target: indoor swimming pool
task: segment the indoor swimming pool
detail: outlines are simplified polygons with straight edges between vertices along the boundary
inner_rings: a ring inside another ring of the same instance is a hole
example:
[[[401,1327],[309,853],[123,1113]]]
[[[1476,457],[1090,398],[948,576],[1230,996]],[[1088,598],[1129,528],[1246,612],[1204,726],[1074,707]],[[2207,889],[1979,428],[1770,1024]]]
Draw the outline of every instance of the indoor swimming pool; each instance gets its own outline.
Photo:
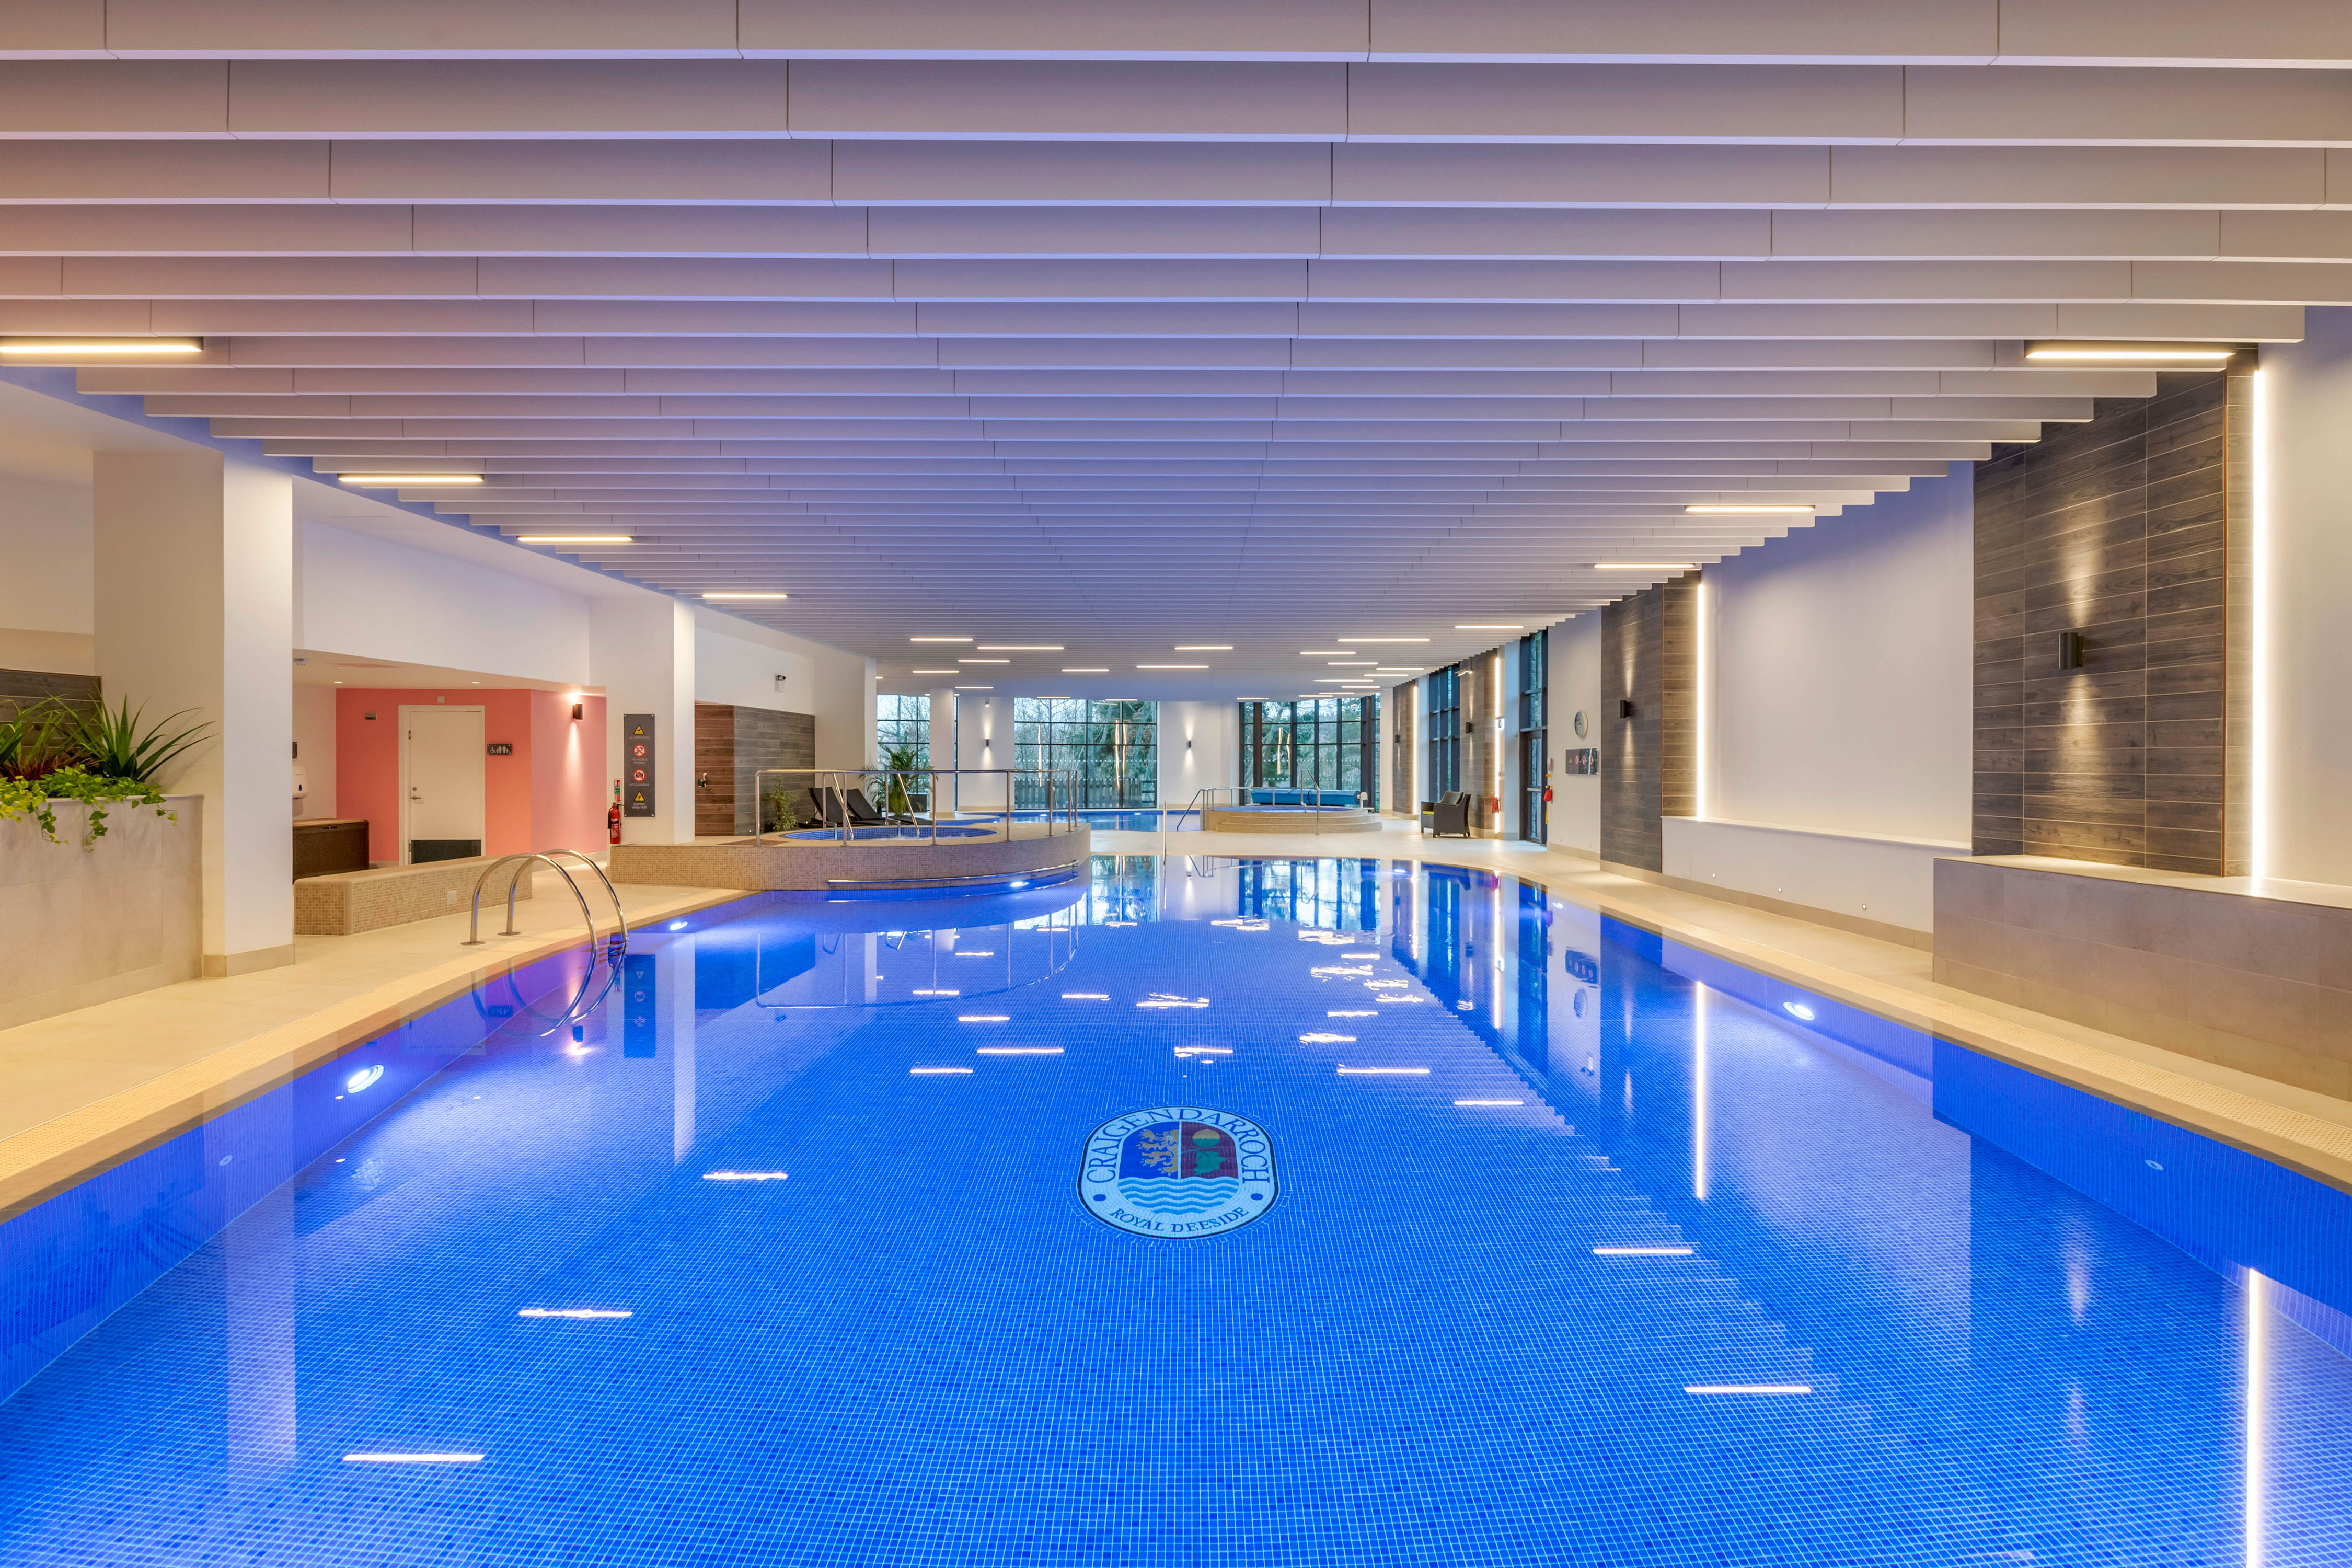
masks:
[[[1232,859],[1096,857],[1089,879],[1003,897],[814,903],[756,897],[636,935],[604,1003],[576,1026],[561,1020],[579,961],[552,959],[436,1010],[0,1226],[0,1561],[14,1565],[1323,1565],[2343,1564],[2352,1557],[2352,1198],[2238,1151],[1754,973],[1496,874],[1367,858]]]

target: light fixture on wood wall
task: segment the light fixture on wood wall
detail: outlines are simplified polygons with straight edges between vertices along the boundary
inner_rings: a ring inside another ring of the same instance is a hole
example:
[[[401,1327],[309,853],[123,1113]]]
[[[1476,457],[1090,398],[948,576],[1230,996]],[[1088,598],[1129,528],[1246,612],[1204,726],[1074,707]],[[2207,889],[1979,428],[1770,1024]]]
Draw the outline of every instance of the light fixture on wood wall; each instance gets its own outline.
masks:
[[[2085,647],[2084,634],[2079,631],[2069,630],[2060,633],[2059,650],[2059,668],[2063,670],[2082,669],[2085,665]]]

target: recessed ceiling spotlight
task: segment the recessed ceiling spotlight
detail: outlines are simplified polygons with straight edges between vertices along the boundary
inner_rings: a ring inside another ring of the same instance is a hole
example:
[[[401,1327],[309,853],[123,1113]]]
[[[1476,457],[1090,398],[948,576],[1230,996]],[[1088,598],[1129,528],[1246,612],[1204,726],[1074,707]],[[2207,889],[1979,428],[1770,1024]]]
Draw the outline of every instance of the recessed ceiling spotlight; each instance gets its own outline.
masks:
[[[708,592],[701,595],[702,598],[708,601],[779,601],[786,599],[789,595],[781,592]]]
[[[45,355],[188,354],[203,353],[202,341],[191,338],[121,339],[62,338],[51,339],[11,337],[0,340],[0,353],[14,355]]]
[[[480,485],[486,481],[480,474],[382,473],[353,473],[337,475],[340,483],[360,488],[391,488]]]
[[[1694,504],[1685,506],[1685,513],[1691,515],[1800,514],[1812,514],[1817,509],[1813,504]]]
[[[516,542],[530,545],[581,544],[622,545],[635,543],[634,536],[626,534],[523,534],[516,536]]]

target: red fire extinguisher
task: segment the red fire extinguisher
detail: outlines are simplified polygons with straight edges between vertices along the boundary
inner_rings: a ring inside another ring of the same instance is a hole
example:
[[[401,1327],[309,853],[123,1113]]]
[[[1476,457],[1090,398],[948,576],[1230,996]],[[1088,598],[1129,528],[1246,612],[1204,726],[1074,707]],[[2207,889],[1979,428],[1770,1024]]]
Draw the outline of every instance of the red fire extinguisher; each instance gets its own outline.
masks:
[[[615,780],[613,788],[613,798],[608,813],[608,836],[610,845],[619,845],[622,840],[622,823],[621,782]]]

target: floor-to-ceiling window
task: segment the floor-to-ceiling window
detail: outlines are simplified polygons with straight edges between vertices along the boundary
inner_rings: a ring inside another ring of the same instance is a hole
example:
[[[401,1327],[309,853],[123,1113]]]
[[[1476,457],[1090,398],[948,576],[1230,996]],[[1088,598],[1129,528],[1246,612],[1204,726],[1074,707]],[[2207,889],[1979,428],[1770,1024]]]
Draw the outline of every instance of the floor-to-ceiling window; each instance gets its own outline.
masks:
[[[1540,844],[1548,841],[1547,796],[1549,779],[1547,740],[1548,720],[1548,631],[1539,631],[1518,640],[1519,740],[1518,761],[1521,799],[1519,837]]]
[[[1241,784],[1246,786],[1276,786],[1361,793],[1369,808],[1378,809],[1380,795],[1380,699],[1376,696],[1334,697],[1279,702],[1255,701],[1241,703]]]
[[[880,695],[877,697],[877,754],[884,766],[929,767],[929,726],[930,699],[926,695],[904,696]],[[902,759],[894,764],[893,756]]]
[[[1045,773],[1055,773],[1054,806],[1066,805],[1060,790],[1070,789],[1074,807],[1150,807],[1157,805],[1157,704],[1151,701],[1021,698],[1014,700],[1015,807],[1037,809],[1046,805]]]
[[[1459,667],[1452,667],[1433,672],[1425,682],[1429,692],[1428,790],[1433,799],[1461,789],[1461,695],[1462,675]]]

